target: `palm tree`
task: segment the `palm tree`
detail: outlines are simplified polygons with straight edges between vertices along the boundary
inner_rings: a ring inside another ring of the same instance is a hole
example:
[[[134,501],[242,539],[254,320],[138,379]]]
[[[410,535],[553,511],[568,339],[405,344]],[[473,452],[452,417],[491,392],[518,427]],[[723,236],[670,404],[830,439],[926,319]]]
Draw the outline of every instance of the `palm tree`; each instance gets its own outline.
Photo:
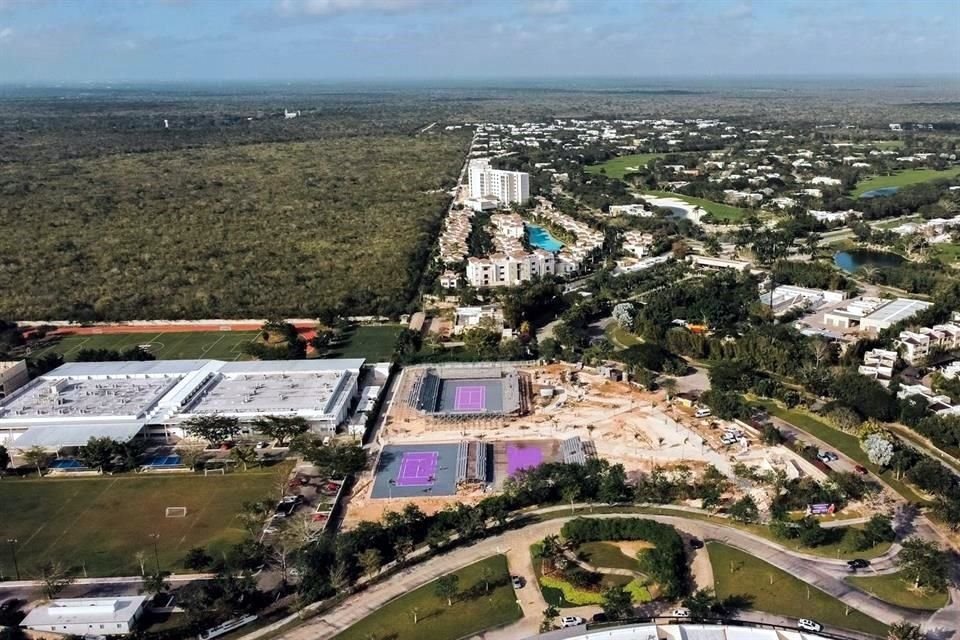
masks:
[[[879,273],[878,269],[870,265],[866,265],[858,269],[857,273],[866,281],[872,284],[876,284],[877,277]]]
[[[248,445],[237,445],[230,450],[229,454],[229,458],[235,462],[242,465],[244,471],[247,471],[249,462],[255,461],[257,457],[254,448]]]
[[[906,621],[902,621],[897,623],[892,624],[888,629],[887,640],[923,640],[924,636],[919,626]]]
[[[170,572],[158,572],[143,576],[143,588],[146,593],[151,594],[158,594],[167,591],[170,587],[169,583],[166,579]]]
[[[135,558],[139,565],[140,566],[141,576],[146,576],[145,569],[146,553],[141,550],[135,553]]]
[[[46,450],[39,446],[34,446],[23,453],[23,458],[27,463],[36,467],[39,476],[42,477],[42,467],[46,466],[51,456]]]

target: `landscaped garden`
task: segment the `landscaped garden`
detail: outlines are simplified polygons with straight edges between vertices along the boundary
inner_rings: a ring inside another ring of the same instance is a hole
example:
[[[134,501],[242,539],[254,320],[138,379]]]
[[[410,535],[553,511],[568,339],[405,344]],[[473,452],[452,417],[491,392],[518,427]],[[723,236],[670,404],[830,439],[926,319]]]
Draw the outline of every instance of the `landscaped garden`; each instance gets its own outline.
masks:
[[[633,154],[616,157],[599,164],[587,166],[584,170],[588,173],[603,173],[611,178],[622,179],[626,174],[635,172],[644,167],[652,160],[661,156],[664,154],[649,153],[651,154]]]
[[[744,596],[750,599],[752,609],[797,618],[813,619],[825,625],[859,631],[881,636],[886,635],[886,625],[846,605],[842,602],[795,577],[747,553],[717,542],[710,542],[707,546],[713,571],[716,595],[721,599],[733,596]]]
[[[510,581],[505,555],[497,555],[468,566],[447,576],[443,576],[390,602],[335,637],[338,640],[365,640],[372,637],[396,640],[418,640],[425,637],[434,640],[452,640],[471,636],[484,630],[505,626],[523,617]]]

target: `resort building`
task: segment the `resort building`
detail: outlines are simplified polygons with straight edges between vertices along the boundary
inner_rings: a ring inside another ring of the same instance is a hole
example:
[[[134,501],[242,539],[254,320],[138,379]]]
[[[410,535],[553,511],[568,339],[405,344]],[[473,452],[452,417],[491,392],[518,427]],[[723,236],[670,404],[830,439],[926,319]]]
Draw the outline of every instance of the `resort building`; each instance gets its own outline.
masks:
[[[145,608],[148,596],[118,596],[114,597],[56,599],[36,607],[30,611],[20,623],[21,627],[39,632],[51,632],[68,636],[97,637],[127,635],[133,631]]]
[[[500,332],[506,337],[512,336],[512,331],[504,326],[504,318],[501,308],[495,305],[459,307],[455,310],[454,317],[453,335],[462,335],[465,331],[477,327],[483,327]]]
[[[846,291],[817,289],[788,285],[779,285],[772,287],[769,282],[764,285],[771,289],[760,296],[761,302],[771,308],[775,315],[781,314],[795,308],[817,308],[828,303],[835,303],[843,301],[847,295]]]
[[[901,331],[898,337],[894,342],[894,346],[900,350],[905,361],[912,365],[920,364],[933,350],[951,351],[960,348],[960,326],[953,323],[936,325],[931,328],[923,327],[916,331]]]
[[[520,203],[526,202],[530,198],[529,185],[529,174],[524,172],[497,170],[490,167],[488,159],[471,159],[469,166],[469,189],[470,199],[481,200],[485,198],[495,198],[503,204]]]
[[[696,267],[701,267],[714,270],[725,269],[732,269],[742,272],[746,272],[752,267],[752,263],[747,261],[742,261],[702,255],[695,254],[690,257],[691,263]]]
[[[252,432],[250,422],[265,415],[304,417],[316,432],[331,433],[346,420],[357,391],[363,359],[324,360],[226,362],[215,360],[161,360],[157,361],[69,363],[39,377],[0,401],[0,444],[20,450],[36,446],[51,450],[84,445],[92,437],[106,437],[123,442],[136,438],[183,438],[183,423],[197,416],[210,415],[236,417],[248,434]]]
[[[26,361],[0,361],[0,400],[25,384],[29,381],[29,376]]]
[[[835,309],[824,314],[824,323],[827,327],[845,329],[856,329],[861,332],[877,333],[901,321],[906,320],[932,305],[928,302],[904,298],[899,298],[888,300],[872,297],[863,297],[851,301],[845,308]]]
[[[864,355],[864,364],[859,366],[858,371],[861,375],[864,375],[885,383],[892,379],[893,375],[893,370],[899,354],[895,351],[876,348],[868,351]]]
[[[472,257],[467,260],[466,277],[469,284],[476,288],[506,286],[514,286],[533,278],[557,273],[556,268],[557,261],[553,253],[539,249],[529,253],[521,251],[508,254],[502,253],[493,254],[484,258]]]

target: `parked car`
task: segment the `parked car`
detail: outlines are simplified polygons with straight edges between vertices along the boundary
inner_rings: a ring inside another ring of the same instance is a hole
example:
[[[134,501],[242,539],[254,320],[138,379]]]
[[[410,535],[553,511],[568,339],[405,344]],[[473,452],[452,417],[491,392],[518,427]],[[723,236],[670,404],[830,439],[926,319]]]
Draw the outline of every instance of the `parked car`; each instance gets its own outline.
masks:
[[[597,623],[603,623],[609,621],[609,617],[604,613],[600,612],[592,616],[592,622]]]
[[[511,581],[514,588],[517,589],[523,588],[525,584],[525,580],[521,576],[511,575]]]
[[[704,407],[697,408],[695,413],[695,417],[700,418],[707,417],[711,415],[711,409]]]
[[[690,613],[689,609],[685,608],[675,608],[671,613],[672,617],[685,618],[690,617]]]
[[[565,628],[578,626],[586,623],[584,618],[577,616],[566,616],[560,618],[560,622],[561,628]]]
[[[868,473],[868,470],[863,466],[858,464],[854,466],[854,470],[859,474],[864,475]]]
[[[865,559],[859,558],[848,560],[847,565],[853,570],[866,568],[870,566],[870,561]]]
[[[689,545],[692,549],[696,550],[704,548],[704,543],[700,540],[696,538],[691,538],[689,541]]]
[[[830,452],[821,452],[816,456],[821,462],[826,463],[834,462],[840,459],[836,454]]]
[[[799,619],[797,623],[797,627],[802,630],[813,632],[820,632],[823,630],[823,626],[819,623],[815,621],[808,619]]]

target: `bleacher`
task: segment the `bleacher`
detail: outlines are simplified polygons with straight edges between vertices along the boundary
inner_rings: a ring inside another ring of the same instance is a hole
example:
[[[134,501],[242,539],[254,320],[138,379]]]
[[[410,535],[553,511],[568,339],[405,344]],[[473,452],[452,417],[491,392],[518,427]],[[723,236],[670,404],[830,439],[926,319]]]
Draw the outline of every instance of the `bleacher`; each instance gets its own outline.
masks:
[[[477,441],[475,442],[477,448],[475,462],[474,476],[478,481],[485,482],[487,481],[487,452],[488,446],[485,442]]]
[[[456,474],[456,483],[461,483],[467,481],[467,476],[468,460],[470,441],[466,440],[461,440],[458,447],[455,472]]]
[[[579,436],[575,436],[561,442],[561,448],[562,455],[564,463],[573,463],[582,465],[586,464],[587,456],[582,442]]]
[[[435,373],[427,371],[423,377],[418,396],[416,407],[418,410],[432,412],[436,410],[438,405],[438,398],[440,390],[441,382],[440,378]]]

